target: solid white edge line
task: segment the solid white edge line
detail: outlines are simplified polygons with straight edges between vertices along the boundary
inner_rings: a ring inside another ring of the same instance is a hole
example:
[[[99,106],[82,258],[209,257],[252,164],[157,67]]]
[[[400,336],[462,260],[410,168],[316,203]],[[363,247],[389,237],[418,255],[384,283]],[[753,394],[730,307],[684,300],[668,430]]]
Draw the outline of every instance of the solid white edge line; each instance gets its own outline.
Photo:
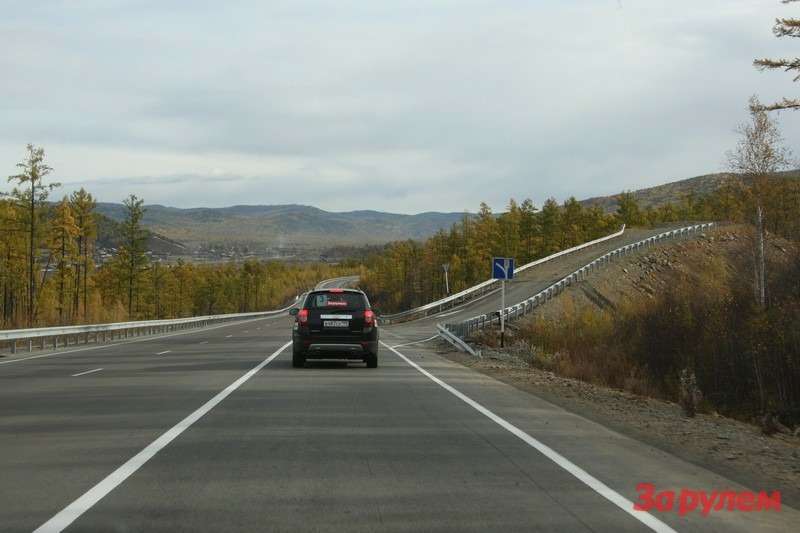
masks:
[[[77,377],[97,372],[103,370],[103,368],[95,368],[97,369],[90,370],[83,372],[71,375],[71,377]]]
[[[171,352],[171,350],[164,350],[166,351],[159,352],[154,355],[163,355]]]
[[[531,436],[432,374],[392,347],[381,341],[381,343],[415,369],[452,394],[541,453],[549,459],[581,481],[593,490],[642,523],[654,531],[661,533],[676,533],[676,531],[656,517],[644,511],[635,511],[633,502],[629,500],[551,448]]]
[[[396,345],[392,346],[392,348],[396,348],[408,346],[423,343],[434,339],[438,337],[439,337],[439,333],[428,338],[420,340],[410,342]]]
[[[292,344],[290,340],[252,369],[246,373],[163,434],[74,501],[36,529],[33,533],[59,532],[67,527],[123,482],[177,437],[273,360]]]

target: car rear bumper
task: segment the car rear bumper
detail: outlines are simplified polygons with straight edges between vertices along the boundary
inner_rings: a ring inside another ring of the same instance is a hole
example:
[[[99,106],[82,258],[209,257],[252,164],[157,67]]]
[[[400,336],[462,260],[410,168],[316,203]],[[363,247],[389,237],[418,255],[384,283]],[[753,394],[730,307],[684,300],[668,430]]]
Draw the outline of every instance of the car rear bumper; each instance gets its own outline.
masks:
[[[326,343],[312,342],[306,350],[306,354],[307,358],[312,359],[316,357],[328,359],[329,358],[361,358],[368,350],[359,343]]]
[[[367,340],[363,341],[355,340],[346,340],[338,339],[334,340],[322,339],[309,339],[295,338],[294,341],[296,347],[305,354],[308,359],[360,359],[369,354],[376,354],[378,350],[378,340]]]

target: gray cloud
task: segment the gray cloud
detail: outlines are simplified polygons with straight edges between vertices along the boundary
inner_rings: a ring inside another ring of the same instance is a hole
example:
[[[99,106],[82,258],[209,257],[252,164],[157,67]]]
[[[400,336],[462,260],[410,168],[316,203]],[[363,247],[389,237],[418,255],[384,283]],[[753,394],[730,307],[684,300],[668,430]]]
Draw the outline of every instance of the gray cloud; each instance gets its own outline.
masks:
[[[84,184],[104,200],[117,201],[131,191],[151,202],[182,206],[288,202],[314,204],[331,209],[376,208],[406,212],[475,209],[481,199],[500,209],[510,197],[591,196],[719,170],[724,151],[735,143],[734,125],[746,118],[745,101],[754,92],[769,100],[793,93],[796,88],[785,75],[757,73],[751,66],[752,57],[792,55],[792,43],[771,37],[772,19],[792,9],[753,0],[615,2],[582,0],[531,2],[450,1],[342,2],[139,2],[118,0],[75,3],[52,1],[4,8],[0,37],[6,46],[0,56],[0,69],[10,81],[0,86],[0,170],[10,174],[27,141],[45,145],[58,177],[68,189]],[[794,115],[783,115],[786,138],[796,139],[800,129]]]

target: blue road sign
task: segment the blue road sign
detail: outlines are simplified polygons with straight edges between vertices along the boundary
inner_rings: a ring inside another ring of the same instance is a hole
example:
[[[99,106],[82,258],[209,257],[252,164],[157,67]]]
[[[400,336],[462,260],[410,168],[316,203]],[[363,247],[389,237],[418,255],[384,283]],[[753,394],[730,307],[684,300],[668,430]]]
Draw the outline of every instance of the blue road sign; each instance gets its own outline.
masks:
[[[514,258],[493,257],[492,262],[492,277],[495,279],[502,279],[509,280],[514,278]]]

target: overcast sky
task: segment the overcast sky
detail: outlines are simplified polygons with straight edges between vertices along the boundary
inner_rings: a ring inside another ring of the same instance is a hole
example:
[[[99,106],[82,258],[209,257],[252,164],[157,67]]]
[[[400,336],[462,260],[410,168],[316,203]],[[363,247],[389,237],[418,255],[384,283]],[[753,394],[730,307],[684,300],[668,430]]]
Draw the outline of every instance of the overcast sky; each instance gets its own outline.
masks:
[[[0,1],[0,175],[12,175],[28,141],[44,147],[64,193],[82,185],[103,201],[119,201],[132,192],[151,202],[181,207],[250,204],[303,203],[331,210],[372,209],[403,212],[475,210],[482,200],[501,210],[510,198],[589,197],[722,170],[725,151],[736,143],[735,125],[747,119],[746,99],[755,92],[765,101],[799,93],[789,74],[757,72],[751,65],[754,56],[797,56],[797,41],[772,37],[774,17],[800,15],[800,7],[785,7],[776,0],[536,0],[191,1]],[[790,148],[800,140],[800,114],[784,113],[779,117]]]

